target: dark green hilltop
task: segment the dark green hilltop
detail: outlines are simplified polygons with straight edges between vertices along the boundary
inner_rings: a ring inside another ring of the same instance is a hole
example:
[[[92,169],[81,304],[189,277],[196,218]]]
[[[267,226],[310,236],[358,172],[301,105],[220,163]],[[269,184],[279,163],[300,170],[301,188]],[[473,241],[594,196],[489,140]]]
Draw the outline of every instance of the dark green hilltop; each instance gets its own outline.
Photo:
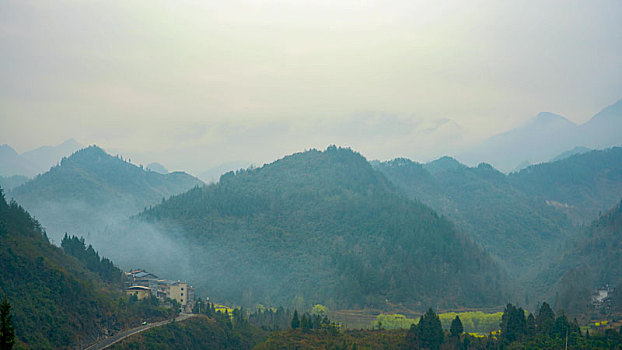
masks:
[[[576,154],[558,161],[534,165],[515,173],[505,175],[484,162],[476,167],[468,167],[447,156],[424,165],[403,158],[375,164],[375,168],[381,171],[409,197],[420,200],[456,223],[465,233],[498,259],[511,275],[530,278],[534,270],[557,254],[565,241],[579,233],[576,225],[588,223],[613,206],[622,198],[622,148],[615,147],[609,149]]]
[[[480,247],[456,229],[453,224],[417,200],[408,199],[381,173],[373,169],[363,156],[351,150],[332,146],[324,151],[312,150],[291,155],[260,168],[253,168],[223,175],[217,184],[196,188],[167,200],[141,214],[140,219],[183,234],[183,238],[196,249],[190,258],[194,266],[204,266],[186,275],[213,296],[241,304],[263,303],[284,305],[322,303],[337,307],[384,307],[402,303],[415,307],[436,304],[448,307],[463,305],[498,305],[503,302],[502,277],[500,269]]]
[[[94,231],[116,220],[133,215],[171,195],[181,193],[195,186],[203,184],[200,180],[183,172],[177,172],[162,174],[144,169],[129,162],[118,156],[111,156],[98,146],[90,146],[76,152],[70,156],[62,159],[58,165],[9,192],[7,196],[12,197],[45,225],[49,235],[57,243],[65,232],[85,233]]]

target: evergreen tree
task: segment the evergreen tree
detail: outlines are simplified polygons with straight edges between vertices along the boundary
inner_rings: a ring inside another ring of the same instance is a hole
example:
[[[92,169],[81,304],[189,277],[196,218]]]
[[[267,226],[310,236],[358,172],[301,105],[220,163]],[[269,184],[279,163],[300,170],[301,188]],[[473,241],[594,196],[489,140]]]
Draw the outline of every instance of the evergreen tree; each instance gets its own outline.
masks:
[[[299,328],[300,324],[300,322],[297,310],[295,310],[293,316],[291,323],[291,327],[292,329],[296,329]]]
[[[530,337],[535,335],[536,333],[536,322],[535,318],[532,313],[529,313],[528,317],[527,318],[527,335],[530,336]]]
[[[525,335],[527,332],[527,326],[525,314],[525,310],[520,307],[515,311],[516,326],[519,335]]]
[[[441,323],[439,318],[437,314],[430,308],[423,316],[420,321],[419,326],[419,337],[422,347],[429,349],[439,349],[444,340],[444,335]]]
[[[450,328],[450,332],[452,337],[458,337],[462,334],[464,330],[463,325],[457,314],[455,318],[452,322]]]
[[[551,331],[555,322],[555,314],[548,303],[543,302],[536,317],[537,332],[543,334],[550,334]]]
[[[307,318],[307,313],[304,313],[302,316],[300,323],[302,329],[310,329],[310,323],[308,317]]]
[[[11,306],[5,295],[0,305],[0,350],[7,350],[12,349],[15,341],[15,334],[14,329],[12,323],[12,316],[10,310]]]
[[[553,337],[562,338],[566,337],[566,335],[570,333],[570,325],[567,318],[563,312],[560,312],[560,314],[556,319],[553,326],[551,333],[552,338]]]
[[[86,246],[84,237],[69,236],[66,232],[61,242],[61,246],[66,254],[73,256],[84,263],[88,269],[100,275],[105,282],[121,282],[122,271],[115,266],[108,258],[101,258],[91,245]]]
[[[312,316],[312,328],[316,329],[320,329],[322,325],[322,319],[320,315],[319,314],[315,314],[317,315]]]
[[[406,337],[406,342],[408,346],[409,349],[416,349],[420,348],[419,335],[419,328],[416,324],[412,323],[408,331]],[[421,320],[420,318],[420,322],[421,324]]]
[[[508,341],[511,342],[518,340],[522,335],[526,334],[527,330],[527,325],[524,314],[524,310],[521,308],[516,308],[513,304],[508,303],[504,311],[502,318],[501,325],[500,323],[502,337]]]

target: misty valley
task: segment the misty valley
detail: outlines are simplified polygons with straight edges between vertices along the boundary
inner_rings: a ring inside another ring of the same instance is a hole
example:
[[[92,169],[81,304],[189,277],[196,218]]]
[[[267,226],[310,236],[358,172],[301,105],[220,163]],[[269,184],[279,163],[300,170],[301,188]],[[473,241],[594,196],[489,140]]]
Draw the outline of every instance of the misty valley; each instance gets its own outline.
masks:
[[[403,157],[387,161],[370,161],[353,149],[333,146],[294,153],[264,165],[227,172],[210,184],[184,172],[169,172],[160,165],[141,166],[94,145],[86,147],[77,146],[47,171],[35,176],[2,174],[0,208],[0,279],[2,342],[9,348],[151,349],[156,348],[252,349],[513,349],[536,348],[619,349],[622,344],[622,147],[574,152],[506,174],[485,163],[470,167],[448,156],[422,164]]]
[[[622,1],[532,1],[232,0],[0,0],[0,350],[52,349],[207,350],[622,350]]]

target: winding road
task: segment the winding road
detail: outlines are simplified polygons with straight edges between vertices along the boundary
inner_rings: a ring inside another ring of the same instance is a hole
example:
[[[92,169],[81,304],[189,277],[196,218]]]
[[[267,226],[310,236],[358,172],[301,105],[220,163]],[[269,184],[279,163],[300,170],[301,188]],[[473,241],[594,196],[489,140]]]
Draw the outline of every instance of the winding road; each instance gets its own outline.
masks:
[[[121,332],[113,336],[102,339],[84,349],[87,350],[100,350],[105,349],[112,345],[117,343],[133,335],[144,331],[154,327],[158,327],[173,322],[172,319],[140,326],[126,331]],[[197,315],[193,314],[184,314],[182,313],[173,320],[176,322],[180,322]]]

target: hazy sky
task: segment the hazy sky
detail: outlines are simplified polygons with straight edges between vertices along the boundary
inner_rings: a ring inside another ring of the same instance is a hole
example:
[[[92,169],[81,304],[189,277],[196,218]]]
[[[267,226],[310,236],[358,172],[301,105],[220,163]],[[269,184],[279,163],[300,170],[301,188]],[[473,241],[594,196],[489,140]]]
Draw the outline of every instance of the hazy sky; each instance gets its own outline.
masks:
[[[351,146],[372,160],[405,156],[418,160],[458,151],[473,141],[520,124],[544,110],[558,113],[577,123],[583,123],[602,108],[622,98],[622,1],[349,1],[239,1],[139,0],[59,1],[0,0],[0,144],[7,143],[21,152],[46,144],[57,144],[72,137],[84,144],[97,144],[112,152],[134,157],[137,162],[159,161],[170,169],[184,169],[195,173],[224,162],[236,160],[269,161],[296,151],[333,144]]]

